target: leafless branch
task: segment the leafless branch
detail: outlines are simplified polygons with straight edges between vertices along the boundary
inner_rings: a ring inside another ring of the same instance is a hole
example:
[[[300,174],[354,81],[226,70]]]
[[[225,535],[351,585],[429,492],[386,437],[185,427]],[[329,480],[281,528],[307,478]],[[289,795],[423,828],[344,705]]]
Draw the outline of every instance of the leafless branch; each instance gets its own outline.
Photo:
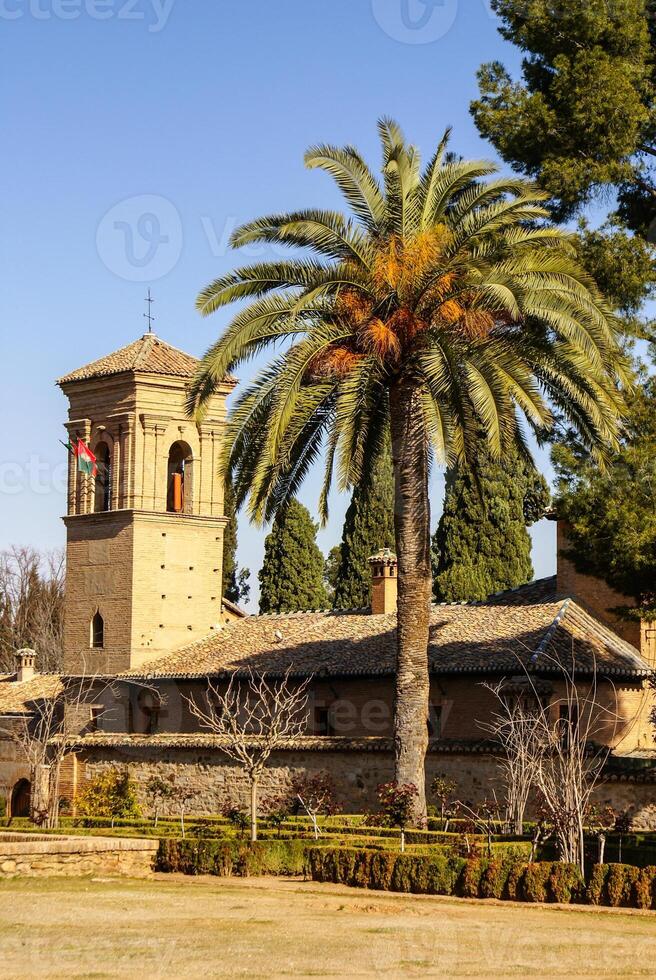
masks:
[[[257,785],[260,776],[274,750],[307,730],[308,689],[312,678],[292,682],[289,669],[281,681],[269,682],[265,674],[257,675],[250,671],[245,684],[233,673],[224,692],[208,678],[202,701],[193,696],[186,698],[191,713],[204,728],[223,738],[220,750],[238,764],[247,777],[251,788],[251,838],[255,841],[257,834]]]

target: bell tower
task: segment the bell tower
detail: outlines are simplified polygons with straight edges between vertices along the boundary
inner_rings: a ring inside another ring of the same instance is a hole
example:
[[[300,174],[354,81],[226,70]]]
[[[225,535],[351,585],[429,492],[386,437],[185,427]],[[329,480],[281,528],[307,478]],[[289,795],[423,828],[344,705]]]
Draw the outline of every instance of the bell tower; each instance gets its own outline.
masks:
[[[186,388],[200,362],[148,332],[134,343],[60,378],[58,383],[70,403],[66,426],[70,443],[82,438],[96,456],[98,472],[95,477],[79,472],[74,454],[69,456],[67,508],[67,569],[65,611],[64,670],[114,673],[136,667],[207,635],[221,620],[222,553],[224,525],[222,484],[217,474],[219,450],[226,418],[226,397],[236,382],[228,378],[217,390],[200,425],[187,419],[185,408]]]

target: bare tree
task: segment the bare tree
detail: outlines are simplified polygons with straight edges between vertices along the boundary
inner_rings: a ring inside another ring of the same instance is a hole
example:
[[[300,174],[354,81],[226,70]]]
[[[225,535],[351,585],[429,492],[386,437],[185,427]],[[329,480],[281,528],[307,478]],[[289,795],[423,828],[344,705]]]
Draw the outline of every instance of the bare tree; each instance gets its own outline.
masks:
[[[542,735],[542,726],[539,720],[543,693],[538,682],[520,678],[518,682],[503,680],[495,684],[486,683],[482,685],[496,697],[499,707],[498,711],[493,712],[490,723],[481,723],[480,727],[492,736],[502,750],[499,763],[504,789],[507,822],[513,833],[519,836],[523,835],[525,814],[531,792],[536,786],[537,770],[545,747]]]
[[[0,671],[10,672],[13,668],[13,658],[16,650],[28,647],[36,651],[38,669],[43,672],[57,671],[61,666],[63,643],[63,612],[65,569],[63,551],[54,551],[41,554],[36,549],[13,547],[0,553]]]
[[[250,790],[251,840],[257,840],[257,808],[259,779],[273,751],[307,730],[308,689],[311,677],[297,683],[291,681],[289,669],[282,680],[270,683],[264,674],[256,676],[250,671],[246,684],[242,683],[233,672],[226,690],[222,692],[208,679],[202,704],[193,696],[185,698],[192,714],[202,726],[222,738],[221,751],[238,764],[248,779]]]
[[[505,755],[503,760],[509,803],[516,806],[526,801],[533,786],[541,798],[544,813],[553,829],[561,860],[578,865],[584,873],[584,828],[593,793],[601,780],[619,720],[616,689],[611,685],[614,709],[599,702],[597,666],[593,663],[590,678],[583,686],[577,683],[575,663],[573,657],[571,667],[552,659],[550,666],[557,669],[557,676],[562,686],[562,693],[546,703],[538,681],[527,674],[528,689],[521,706],[512,703],[502,684],[492,689],[502,706],[489,727],[504,747]]]
[[[577,684],[574,667],[562,670],[565,696],[538,713],[539,726],[538,738],[542,745],[539,761],[536,767],[536,784],[553,825],[561,860],[578,865],[584,874],[584,824],[594,790],[599,783],[610,752],[608,745],[617,729],[618,712],[600,704],[597,698],[598,684],[595,663],[591,681],[583,691]],[[614,703],[617,704],[616,690],[613,686]],[[611,738],[608,733],[609,724],[611,728]]]

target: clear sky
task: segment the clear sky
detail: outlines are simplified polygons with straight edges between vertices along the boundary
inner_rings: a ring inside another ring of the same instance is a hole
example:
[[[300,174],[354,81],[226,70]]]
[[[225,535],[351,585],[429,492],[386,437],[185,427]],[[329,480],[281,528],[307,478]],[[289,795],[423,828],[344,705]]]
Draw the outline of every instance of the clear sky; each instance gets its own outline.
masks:
[[[228,322],[228,311],[202,320],[193,308],[198,289],[242,259],[226,247],[234,225],[263,213],[308,205],[332,207],[340,202],[327,175],[303,170],[303,151],[313,142],[356,143],[374,163],[379,159],[375,123],[383,113],[397,118],[427,158],[447,124],[454,125],[453,149],[466,156],[495,156],[476,132],[467,107],[476,90],[475,72],[483,61],[499,58],[516,70],[518,53],[501,39],[485,0],[0,0],[1,116],[3,120],[0,313],[2,326],[2,447],[0,453],[0,545],[32,544],[49,549],[63,544],[65,451],[59,443],[67,406],[53,379],[138,337],[144,331],[144,297],[150,285],[154,297],[155,331],[164,339],[199,356]],[[555,564],[554,528],[544,521],[533,531],[535,571],[549,575]],[[239,560],[256,572],[261,562],[264,532],[240,523]],[[346,499],[333,501],[331,523],[318,538],[324,551],[339,539]],[[308,479],[301,498],[313,510],[318,479]],[[442,477],[434,475],[434,518],[439,517]],[[255,368],[251,364],[239,374],[246,381]]]

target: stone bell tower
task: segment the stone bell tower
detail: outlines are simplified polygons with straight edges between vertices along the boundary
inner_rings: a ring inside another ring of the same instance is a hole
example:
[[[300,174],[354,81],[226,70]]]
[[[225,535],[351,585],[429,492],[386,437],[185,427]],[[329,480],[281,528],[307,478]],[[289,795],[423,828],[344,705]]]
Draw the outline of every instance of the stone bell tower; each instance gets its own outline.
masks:
[[[141,665],[208,634],[220,622],[222,597],[223,487],[217,473],[220,444],[226,418],[226,397],[235,383],[229,378],[218,388],[200,425],[185,416],[185,389],[199,361],[148,333],[133,343],[63,377],[57,381],[69,401],[68,438],[73,443],[80,437],[97,457],[98,475],[94,477],[78,472],[75,457],[69,456],[67,514],[67,577],[66,582],[64,663],[66,671],[117,672]]]

